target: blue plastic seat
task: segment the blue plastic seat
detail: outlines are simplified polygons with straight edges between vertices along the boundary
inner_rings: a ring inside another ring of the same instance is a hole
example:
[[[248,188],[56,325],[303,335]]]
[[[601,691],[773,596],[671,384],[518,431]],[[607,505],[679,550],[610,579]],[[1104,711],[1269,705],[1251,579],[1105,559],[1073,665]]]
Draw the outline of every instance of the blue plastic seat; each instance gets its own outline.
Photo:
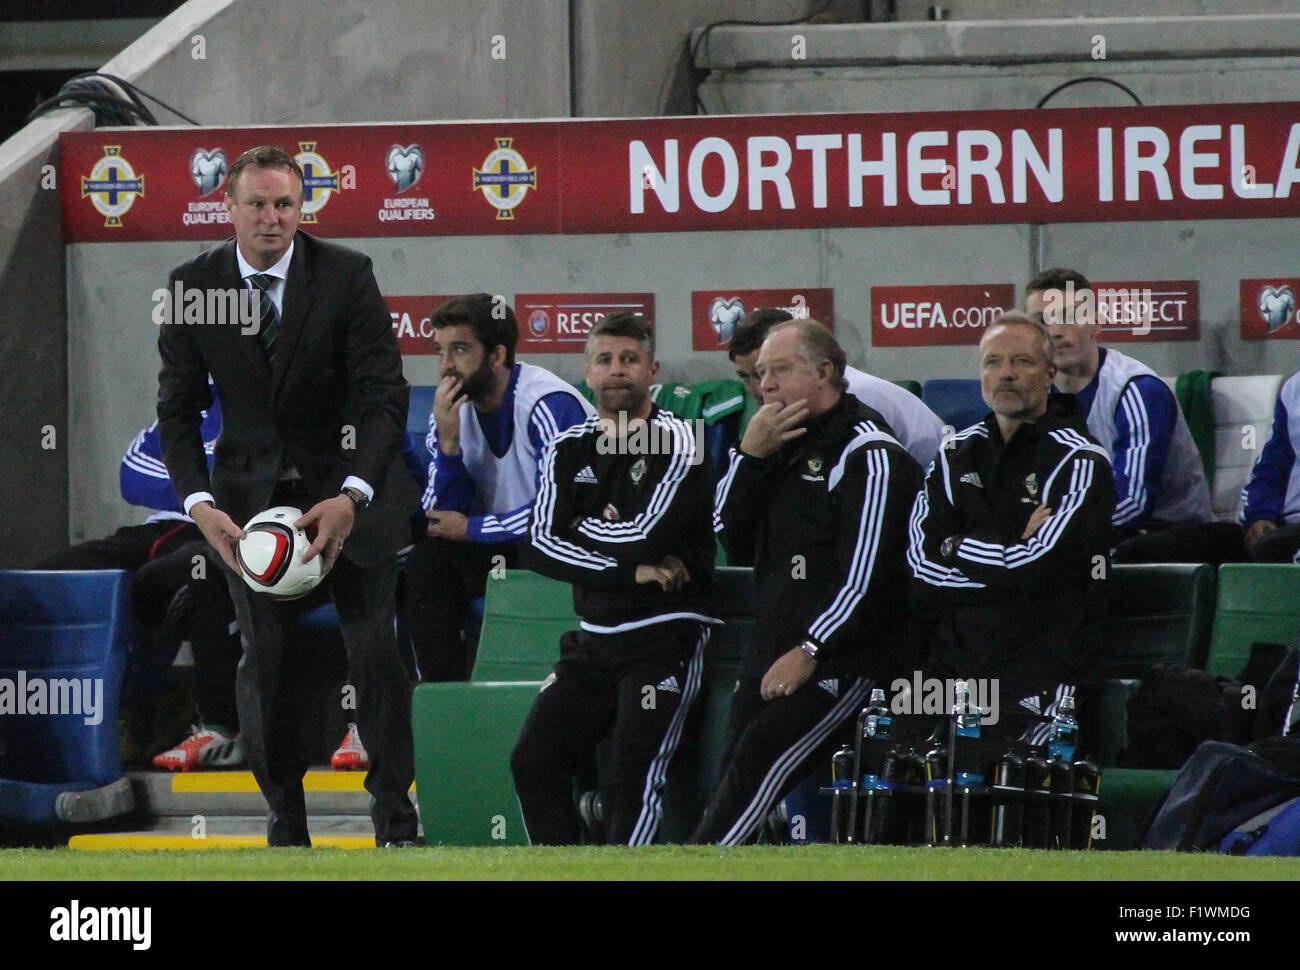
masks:
[[[983,400],[980,381],[976,379],[933,379],[925,382],[922,393],[922,401],[946,423],[958,431],[981,421],[990,410]]]
[[[428,385],[412,385],[410,389],[406,430],[411,433],[415,440],[416,450],[427,467],[430,457],[424,443],[429,430],[429,418],[432,408],[436,386]]]
[[[124,571],[42,571],[0,570],[0,818],[32,826],[94,821],[130,811],[134,806],[128,781],[123,777],[118,736],[119,697],[132,637],[130,575]]]

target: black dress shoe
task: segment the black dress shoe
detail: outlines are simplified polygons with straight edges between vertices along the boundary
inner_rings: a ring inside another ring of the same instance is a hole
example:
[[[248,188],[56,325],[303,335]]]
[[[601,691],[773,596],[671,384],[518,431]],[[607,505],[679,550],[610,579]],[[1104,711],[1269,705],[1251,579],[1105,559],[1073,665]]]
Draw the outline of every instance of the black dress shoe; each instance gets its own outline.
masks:
[[[269,847],[312,847],[305,820],[295,824],[281,817],[271,814],[268,819],[267,834],[267,843]]]

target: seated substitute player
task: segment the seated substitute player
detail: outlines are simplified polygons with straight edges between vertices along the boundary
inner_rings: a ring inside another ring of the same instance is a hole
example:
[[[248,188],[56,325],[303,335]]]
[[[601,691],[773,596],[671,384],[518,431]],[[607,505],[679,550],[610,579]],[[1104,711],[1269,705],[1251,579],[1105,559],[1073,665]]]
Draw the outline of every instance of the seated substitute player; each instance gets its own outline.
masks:
[[[924,469],[937,453],[943,434],[943,421],[916,396],[906,389],[846,364],[844,374],[848,392],[879,413],[890,427],[893,433]],[[760,308],[747,315],[735,329],[728,351],[738,376],[750,394],[760,405],[763,401],[760,380],[756,372],[756,366],[762,344],[774,326],[795,319],[790,312],[779,308]]]
[[[427,537],[416,543],[406,563],[408,623],[422,681],[467,680],[473,660],[461,638],[472,600],[482,595],[495,557],[504,555],[506,567],[517,565],[517,549],[526,541],[532,504],[537,492],[539,456],[557,433],[582,423],[593,411],[576,389],[545,369],[515,360],[518,327],[512,310],[486,293],[456,297],[435,309],[431,320],[443,368],[430,416],[427,445],[431,458],[423,503],[428,518]]]
[[[1150,367],[1118,351],[1099,345],[1093,286],[1080,272],[1056,267],[1037,274],[1026,287],[1025,306],[1029,314],[1040,313],[1054,344],[1055,391],[1076,395],[1089,431],[1106,450],[1111,460],[1117,503],[1112,515],[1114,559],[1125,562],[1234,561],[1240,558],[1241,536],[1235,526],[1215,523],[1201,456],[1172,391]]]
[[[164,679],[182,638],[191,640],[195,656],[196,684],[202,719],[188,742],[195,764],[232,768],[244,761],[231,687],[228,708],[219,684],[204,676],[216,660],[230,658],[227,630],[234,617],[233,605],[219,572],[196,571],[194,560],[208,548],[201,532],[181,509],[162,461],[156,420],[134,438],[122,459],[119,478],[121,497],[130,504],[154,510],[144,524],[119,528],[113,535],[73,545],[38,564],[37,569],[124,569],[132,573],[133,615],[140,635],[137,649],[133,651],[123,689],[124,756],[130,763],[146,760],[173,741],[164,709]],[[200,428],[209,467],[221,425],[220,398],[212,387],[212,406],[204,411]],[[239,655],[237,641],[230,662],[231,676]],[[176,750],[153,759],[169,760]]]
[[[1300,371],[1286,380],[1280,389],[1270,434],[1252,470],[1250,479],[1243,490],[1241,521],[1245,528],[1245,546],[1251,559],[1262,562],[1300,562],[1300,461],[1297,457],[1297,446],[1300,442],[1300,421],[1292,422],[1293,417],[1300,418]]]
[[[196,527],[191,525],[193,540],[173,552],[154,561],[160,569],[170,569],[174,592],[184,589],[185,593],[179,597],[186,619],[180,632],[190,639],[194,662],[194,683],[199,715],[185,739],[151,759],[154,767],[186,771],[199,767],[238,767],[245,762],[234,695],[234,674],[241,653],[233,605],[218,564],[208,554],[211,550]],[[157,420],[138,435],[124,458],[121,473],[123,496],[136,503],[158,508],[175,520],[193,522],[182,512],[162,459]],[[209,463],[221,428],[220,398],[212,385],[213,406],[205,411],[201,430]],[[156,645],[154,665],[169,665],[175,656],[173,650]],[[195,556],[204,557],[203,569],[195,569]],[[179,600],[172,598],[173,610]]]
[[[845,391],[845,356],[832,334],[819,322],[806,319],[776,325],[762,345],[756,366],[765,403],[753,418],[717,489],[715,522],[731,561],[754,564],[756,616],[743,674],[733,695],[730,750],[721,780],[691,841],[741,845],[754,837],[774,804],[796,786],[811,768],[826,765],[843,729],[857,715],[873,682],[914,668],[907,610],[907,518],[922,478],[921,468],[875,411]]]
[[[1075,696],[1081,730],[1087,735],[1091,688],[1100,681],[1100,640],[1097,622],[1104,614],[1104,575],[1114,501],[1111,468],[1104,449],[1088,434],[1072,395],[1049,395],[1053,372],[1051,338],[1040,322],[1013,310],[1002,315],[986,330],[979,347],[983,397],[993,413],[946,441],[912,510],[908,558],[915,580],[916,606],[934,621],[925,675],[930,678],[981,680],[998,685],[998,723],[986,725],[985,735],[1043,743],[1049,721],[1066,695]]]
[[[662,813],[661,789],[701,681],[704,649],[715,623],[710,600],[715,548],[711,525],[711,480],[702,445],[689,423],[653,405],[648,392],[658,369],[651,326],[632,313],[620,312],[601,319],[587,339],[585,377],[597,400],[598,415],[558,436],[545,453],[526,560],[538,572],[571,583],[580,628],[560,638],[560,659],[539,692],[510,761],[528,837],[533,844],[576,844],[581,823],[573,795],[573,776],[590,763],[601,739],[612,741],[598,784],[607,843],[648,844],[654,839]]]

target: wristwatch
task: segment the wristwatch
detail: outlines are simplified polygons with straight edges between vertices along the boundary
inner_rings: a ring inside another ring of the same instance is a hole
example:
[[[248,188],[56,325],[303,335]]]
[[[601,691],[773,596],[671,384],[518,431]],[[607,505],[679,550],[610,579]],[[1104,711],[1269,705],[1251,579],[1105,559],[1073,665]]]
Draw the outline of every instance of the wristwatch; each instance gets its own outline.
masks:
[[[942,541],[940,551],[941,556],[945,559],[950,559],[954,556],[961,541],[961,536],[949,536]]]
[[[358,513],[365,510],[370,503],[370,499],[360,490],[350,486],[345,486],[339,491],[353,502]]]
[[[800,644],[799,649],[803,651],[809,658],[815,661],[820,650],[820,646],[809,638]]]

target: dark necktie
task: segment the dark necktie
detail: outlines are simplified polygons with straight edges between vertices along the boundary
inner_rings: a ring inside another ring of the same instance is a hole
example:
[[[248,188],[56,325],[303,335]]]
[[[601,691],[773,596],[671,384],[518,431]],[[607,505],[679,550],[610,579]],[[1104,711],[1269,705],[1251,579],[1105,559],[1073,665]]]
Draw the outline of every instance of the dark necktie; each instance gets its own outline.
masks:
[[[275,360],[277,339],[280,322],[280,316],[269,291],[277,278],[260,273],[251,275],[247,278],[260,292],[260,322],[259,337],[269,362],[273,365]]]

